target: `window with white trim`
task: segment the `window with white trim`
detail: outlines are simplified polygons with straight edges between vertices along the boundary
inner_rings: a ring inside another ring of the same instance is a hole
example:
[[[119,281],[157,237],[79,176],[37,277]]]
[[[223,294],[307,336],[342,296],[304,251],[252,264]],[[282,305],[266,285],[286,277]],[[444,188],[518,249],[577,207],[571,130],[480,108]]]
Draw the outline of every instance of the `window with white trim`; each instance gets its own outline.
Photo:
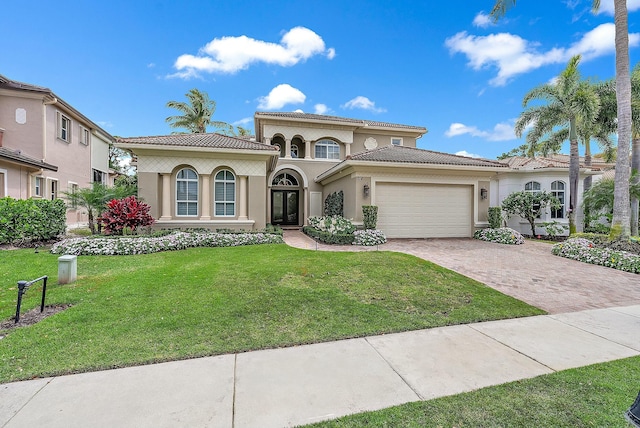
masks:
[[[292,144],[291,147],[291,157],[295,159],[297,159],[299,156],[299,149],[297,145],[296,144]]]
[[[71,121],[68,117],[58,111],[57,116],[57,137],[62,140],[66,142],[71,142]]]
[[[44,188],[44,178],[42,177],[35,177],[34,183],[34,196],[41,197],[43,196]]]
[[[75,196],[78,192],[79,187],[77,183],[68,182],[68,192],[69,192],[71,196],[70,201],[70,205],[72,209],[77,209],[78,207],[78,202]]]
[[[532,192],[536,193],[541,191],[541,186],[539,182],[534,181],[530,181],[525,184],[525,188],[524,190],[528,192]]]
[[[80,129],[80,140],[79,142],[84,145],[89,145],[90,139],[90,130],[80,125],[79,127]]]
[[[236,198],[235,185],[235,176],[230,170],[222,170],[215,174],[214,187],[214,196],[215,216],[222,216],[231,217],[235,216],[235,202]]]
[[[107,175],[106,173],[96,169],[92,169],[93,177],[93,182],[105,185],[107,185]]]
[[[403,144],[403,138],[392,137],[391,140],[391,144],[397,146],[402,146]]]
[[[176,176],[176,215],[181,216],[198,216],[198,174],[193,169],[187,168],[179,170]]]
[[[315,143],[315,159],[329,159],[331,160],[336,159],[340,159],[340,146],[335,142],[331,140],[321,140]]]
[[[298,182],[296,178],[292,175],[286,173],[282,173],[273,178],[272,185],[277,186],[298,186]]]
[[[555,181],[551,183],[551,194],[559,200],[560,204],[560,208],[556,209],[551,208],[551,218],[556,219],[565,218],[565,183],[561,181]]]
[[[49,199],[53,201],[53,200],[57,199],[58,195],[58,184],[57,180],[50,180],[49,183],[49,196],[48,194]]]

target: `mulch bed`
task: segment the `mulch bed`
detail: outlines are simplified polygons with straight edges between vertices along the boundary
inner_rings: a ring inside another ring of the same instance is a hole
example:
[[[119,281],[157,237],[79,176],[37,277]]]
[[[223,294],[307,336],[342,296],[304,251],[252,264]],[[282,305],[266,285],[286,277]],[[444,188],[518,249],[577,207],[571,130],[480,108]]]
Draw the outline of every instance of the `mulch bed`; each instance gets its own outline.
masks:
[[[45,306],[43,312],[40,312],[40,307],[35,308],[20,314],[19,322],[15,324],[15,317],[0,322],[0,333],[14,328],[32,325],[50,316],[69,308],[72,305],[66,304],[62,305],[57,305]]]

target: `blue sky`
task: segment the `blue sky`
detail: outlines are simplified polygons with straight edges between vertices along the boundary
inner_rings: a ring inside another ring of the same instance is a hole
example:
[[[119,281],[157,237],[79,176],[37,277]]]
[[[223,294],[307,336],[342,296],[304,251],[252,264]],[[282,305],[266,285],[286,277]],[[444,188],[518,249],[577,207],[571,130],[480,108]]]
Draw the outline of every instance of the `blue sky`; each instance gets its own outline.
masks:
[[[521,1],[496,25],[486,18],[494,0],[406,1],[229,1],[161,0],[140,2],[136,1],[4,0],[2,7],[3,22],[0,28],[0,73],[15,80],[46,86],[112,134],[125,137],[170,134],[165,118],[177,112],[164,106],[168,100],[185,101],[184,94],[193,87],[207,92],[217,103],[215,119],[252,128],[254,111],[301,111],[422,126],[430,131],[417,142],[420,148],[493,158],[523,143],[513,135],[512,124],[522,111],[522,98],[532,87],[548,82],[564,68],[571,55],[582,53],[581,72],[583,76],[602,80],[615,77],[612,0],[602,0],[601,13],[594,15],[590,12],[591,0]],[[628,0],[631,66],[640,59],[640,0]]]

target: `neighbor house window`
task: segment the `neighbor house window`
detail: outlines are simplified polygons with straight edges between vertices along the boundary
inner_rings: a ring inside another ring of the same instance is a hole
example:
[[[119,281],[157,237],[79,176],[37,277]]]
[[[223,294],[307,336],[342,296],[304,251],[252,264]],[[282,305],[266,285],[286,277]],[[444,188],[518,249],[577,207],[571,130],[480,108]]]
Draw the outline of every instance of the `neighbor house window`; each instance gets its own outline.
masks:
[[[299,149],[297,145],[296,144],[292,144],[291,147],[291,157],[295,159],[297,159],[299,156]]]
[[[93,169],[93,182],[105,185],[107,184],[107,175],[106,173],[96,169]]]
[[[71,121],[68,117],[63,114],[58,112],[57,116],[58,122],[58,132],[57,136],[62,140],[69,142],[71,141]]]
[[[315,143],[315,159],[340,159],[340,149],[339,145],[335,142],[330,140],[321,140]]]
[[[530,192],[534,192],[536,193],[541,191],[541,186],[539,182],[531,181],[525,184],[525,191]]]
[[[80,143],[84,145],[88,145],[90,141],[90,131],[86,128],[82,126],[80,126]]]
[[[560,208],[551,210],[551,218],[555,219],[564,218],[565,208],[565,183],[561,181],[555,181],[551,183],[551,194],[559,200],[560,204]]]
[[[76,209],[78,208],[77,200],[75,196],[78,192],[79,187],[78,184],[74,183],[69,183],[68,190],[71,195],[71,208]]]
[[[221,170],[215,175],[214,192],[215,216],[235,216],[235,176],[230,170]]]
[[[177,213],[178,216],[197,216],[198,212],[198,174],[193,170],[189,168],[184,168],[177,173],[176,178],[176,191]]]
[[[52,180],[50,181],[49,190],[50,190],[49,197],[50,200],[54,200],[57,199],[58,193],[58,183],[56,180]]]
[[[35,184],[34,195],[40,197],[44,196],[43,195],[43,190],[44,178],[42,177],[35,177]]]
[[[391,138],[391,143],[392,145],[401,146],[403,145],[403,139],[401,138]]]

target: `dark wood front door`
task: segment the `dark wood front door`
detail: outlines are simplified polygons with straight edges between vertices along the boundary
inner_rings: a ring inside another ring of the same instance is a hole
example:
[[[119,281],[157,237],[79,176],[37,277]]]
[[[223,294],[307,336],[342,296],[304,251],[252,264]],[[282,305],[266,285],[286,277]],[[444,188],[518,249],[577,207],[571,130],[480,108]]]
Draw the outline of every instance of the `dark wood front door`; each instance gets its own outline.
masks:
[[[297,190],[272,190],[271,197],[271,223],[275,225],[299,225],[299,197],[298,199],[299,191]]]

